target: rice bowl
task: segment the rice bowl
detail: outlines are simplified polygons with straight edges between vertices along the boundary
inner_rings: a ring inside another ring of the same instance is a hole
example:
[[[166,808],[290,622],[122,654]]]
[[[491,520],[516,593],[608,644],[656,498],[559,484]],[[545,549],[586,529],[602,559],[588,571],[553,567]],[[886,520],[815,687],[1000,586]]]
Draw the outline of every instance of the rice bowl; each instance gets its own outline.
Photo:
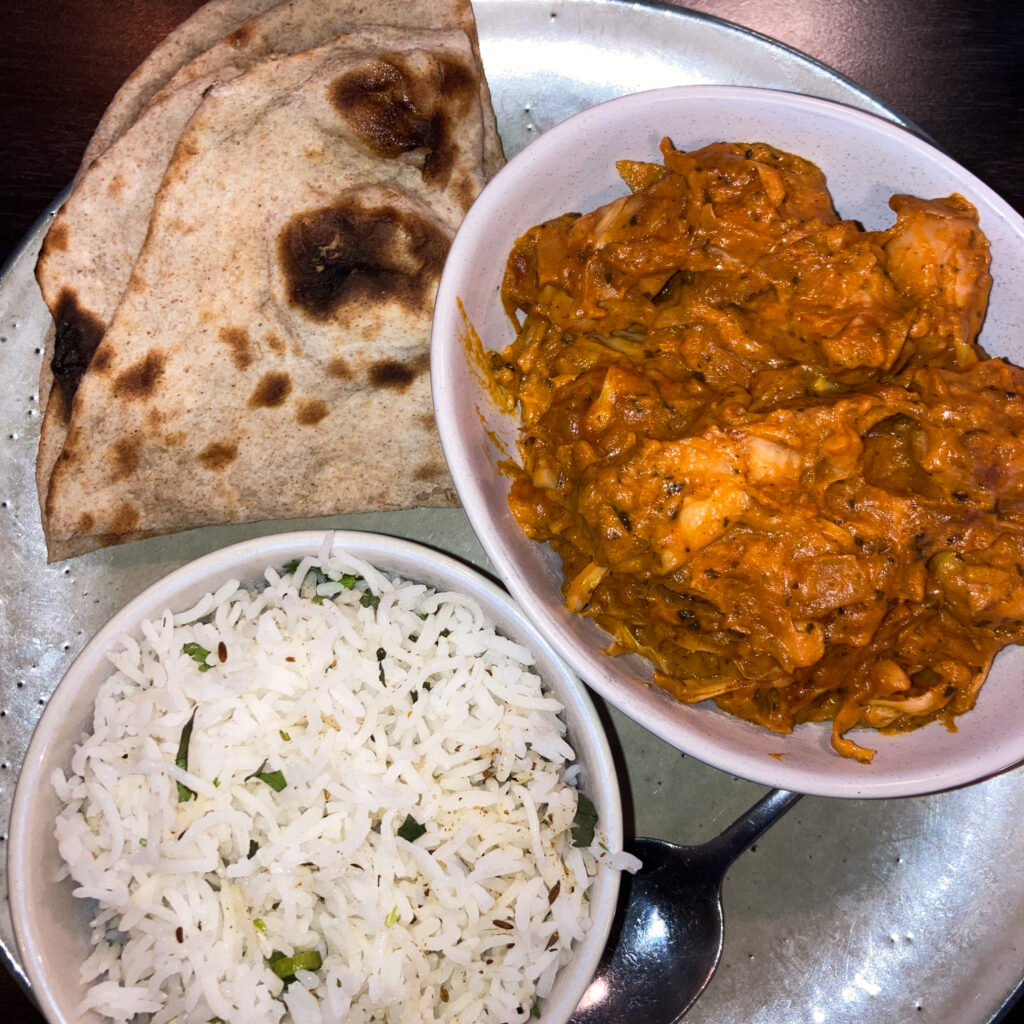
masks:
[[[493,586],[449,558],[391,538],[340,534],[344,561],[315,566],[324,534],[295,534],[238,544],[183,568],[133,601],[89,644],[51,700],[30,748],[15,800],[10,851],[12,913],[32,988],[50,1020],[131,1020],[136,1013],[155,1013],[151,1020],[492,1019],[566,1020],[597,964],[614,908],[622,834],[617,788],[606,745],[580,684],[522,626],[520,613]],[[88,916],[67,880],[54,887],[60,861],[48,837],[60,803],[59,846],[82,894],[100,902],[87,972],[101,980],[88,994],[77,968],[89,958]],[[577,778],[597,809],[600,826],[589,846],[556,853],[555,835],[571,834]],[[258,591],[237,586],[266,570],[267,586]],[[540,999],[536,1006],[520,985],[527,974]],[[179,998],[155,997],[149,978]],[[478,604],[501,632],[487,631]],[[105,656],[119,647],[112,677]],[[88,727],[95,737],[70,752]],[[560,705],[568,732],[553,715]]]

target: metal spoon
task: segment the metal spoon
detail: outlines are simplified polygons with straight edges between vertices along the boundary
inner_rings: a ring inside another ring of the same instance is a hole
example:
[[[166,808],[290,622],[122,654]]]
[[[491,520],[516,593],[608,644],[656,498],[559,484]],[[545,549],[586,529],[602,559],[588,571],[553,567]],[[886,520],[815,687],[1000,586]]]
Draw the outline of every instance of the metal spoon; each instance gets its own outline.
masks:
[[[711,979],[720,959],[724,932],[721,892],[724,875],[733,862],[800,798],[801,794],[773,789],[717,837],[700,846],[680,846],[656,839],[639,838],[627,843],[627,848],[642,860],[643,866],[634,876],[624,875],[618,913],[607,948],[593,979],[571,1018],[571,1024],[674,1024],[688,1011]]]

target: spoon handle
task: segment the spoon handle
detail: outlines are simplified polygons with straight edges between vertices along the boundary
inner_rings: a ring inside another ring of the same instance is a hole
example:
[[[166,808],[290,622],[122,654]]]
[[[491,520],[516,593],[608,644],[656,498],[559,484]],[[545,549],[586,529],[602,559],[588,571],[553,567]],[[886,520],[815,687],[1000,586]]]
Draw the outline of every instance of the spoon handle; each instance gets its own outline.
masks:
[[[760,837],[769,827],[801,798],[802,794],[774,788],[716,837],[704,845],[709,855],[714,855],[721,863],[723,870]]]

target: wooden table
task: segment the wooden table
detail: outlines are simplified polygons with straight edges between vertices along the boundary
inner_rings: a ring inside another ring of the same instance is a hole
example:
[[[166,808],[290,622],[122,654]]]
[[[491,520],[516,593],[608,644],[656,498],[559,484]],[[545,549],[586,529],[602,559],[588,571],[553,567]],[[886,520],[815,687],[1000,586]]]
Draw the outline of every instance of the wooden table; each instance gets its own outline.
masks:
[[[915,0],[692,0],[690,7],[734,22],[785,43],[833,67],[927,132],[937,143],[1024,213],[1024,5],[1012,0]],[[0,137],[4,141],[0,168],[0,261],[6,258],[33,223],[71,179],[94,126],[119,84],[163,35],[200,5],[192,0],[5,0],[0,43]],[[0,970],[0,998],[5,1024],[39,1024],[41,1017],[13,980]]]

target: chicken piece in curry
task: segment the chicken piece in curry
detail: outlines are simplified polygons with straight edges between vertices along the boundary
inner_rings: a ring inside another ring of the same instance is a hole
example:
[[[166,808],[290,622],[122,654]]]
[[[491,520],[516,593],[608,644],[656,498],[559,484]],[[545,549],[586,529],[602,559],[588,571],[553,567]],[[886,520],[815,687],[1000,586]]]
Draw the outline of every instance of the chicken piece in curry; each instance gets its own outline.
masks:
[[[654,662],[654,683],[686,704],[711,699],[723,710],[783,733],[806,721],[832,720],[832,744],[839,753],[867,763],[874,752],[847,735],[857,726],[900,732],[937,719],[947,724],[972,707],[996,652],[1024,636],[1024,371],[985,354],[976,342],[990,289],[989,250],[974,207],[959,195],[930,200],[894,195],[892,227],[872,232],[836,214],[822,173],[813,163],[763,144],[715,144],[687,154],[662,141],[663,164],[623,161],[617,167],[630,193],[588,214],[569,213],[533,228],[518,240],[507,262],[501,297],[518,335],[488,366],[493,392],[521,417],[520,465],[512,466],[511,510],[528,537],[551,545],[564,563],[566,602],[612,634],[609,653],[638,652]]]

